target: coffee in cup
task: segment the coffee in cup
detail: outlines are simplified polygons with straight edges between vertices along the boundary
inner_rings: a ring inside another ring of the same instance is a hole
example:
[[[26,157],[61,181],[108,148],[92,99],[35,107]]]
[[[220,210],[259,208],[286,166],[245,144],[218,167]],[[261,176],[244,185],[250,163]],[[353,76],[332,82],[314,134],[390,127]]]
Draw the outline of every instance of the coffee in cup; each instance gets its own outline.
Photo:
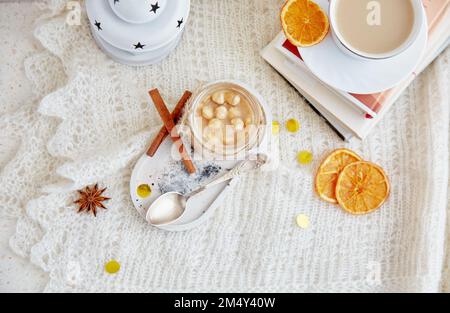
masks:
[[[388,58],[396,55],[405,50],[417,37],[422,26],[424,15],[421,0],[332,0],[330,6],[330,22],[333,32],[333,36],[338,45],[355,55],[365,58],[377,59]]]

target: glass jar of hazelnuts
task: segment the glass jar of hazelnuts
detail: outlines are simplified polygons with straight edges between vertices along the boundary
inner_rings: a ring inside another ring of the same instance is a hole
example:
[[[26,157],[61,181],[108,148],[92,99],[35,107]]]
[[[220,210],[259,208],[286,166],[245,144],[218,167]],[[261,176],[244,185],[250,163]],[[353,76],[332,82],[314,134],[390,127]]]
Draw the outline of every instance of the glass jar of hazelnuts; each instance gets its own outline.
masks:
[[[247,159],[252,155],[256,155],[266,137],[271,135],[268,126],[271,117],[268,108],[261,96],[252,88],[242,83],[234,81],[216,81],[205,85],[198,90],[192,100],[185,115],[185,120],[191,133],[191,140],[196,157],[209,158],[217,160],[230,160]]]

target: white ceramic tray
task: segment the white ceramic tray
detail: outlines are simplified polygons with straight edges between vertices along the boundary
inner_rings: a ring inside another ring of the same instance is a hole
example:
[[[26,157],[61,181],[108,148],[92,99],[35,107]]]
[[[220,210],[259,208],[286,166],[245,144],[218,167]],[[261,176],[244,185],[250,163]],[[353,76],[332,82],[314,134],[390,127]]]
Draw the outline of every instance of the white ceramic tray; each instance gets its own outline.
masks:
[[[145,220],[148,208],[160,195],[166,192],[175,191],[184,194],[188,193],[224,174],[235,166],[240,160],[215,161],[211,160],[198,161],[194,159],[197,170],[196,174],[190,175],[186,172],[183,163],[172,158],[171,150],[174,146],[170,138],[166,138],[153,158],[145,154],[140,158],[134,168],[130,181],[130,193],[133,205]],[[221,203],[228,189],[239,178],[235,178],[227,183],[223,183],[210,188],[189,201],[184,216],[174,224],[158,226],[158,228],[168,231],[184,231],[196,227],[206,220]],[[276,154],[271,150],[272,130],[272,116],[266,104],[261,99],[260,101],[265,111],[267,124],[265,128],[265,133],[259,147],[254,150],[265,155],[269,161],[261,169],[271,169],[276,160]],[[151,189],[151,195],[144,199],[138,195],[137,190],[140,185],[148,185]],[[178,154],[175,149],[174,155]]]

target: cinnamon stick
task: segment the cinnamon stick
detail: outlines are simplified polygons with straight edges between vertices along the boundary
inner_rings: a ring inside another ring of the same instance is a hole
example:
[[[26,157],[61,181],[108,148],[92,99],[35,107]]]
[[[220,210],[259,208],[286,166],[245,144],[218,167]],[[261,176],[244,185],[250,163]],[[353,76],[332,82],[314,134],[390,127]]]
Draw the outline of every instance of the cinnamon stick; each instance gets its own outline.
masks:
[[[152,99],[155,106],[165,126],[167,131],[171,137],[173,142],[179,146],[179,152],[187,171],[191,174],[195,173],[196,171],[195,167],[186,150],[179,135],[172,117],[170,112],[167,108],[157,88],[152,90],[148,92]]]
[[[178,102],[171,114],[171,117],[175,124],[177,124],[180,118],[181,118],[182,112],[187,102],[192,95],[193,94],[189,91],[185,91],[183,95]],[[166,127],[163,125],[158,133],[154,139],[150,147],[147,152],[147,156],[153,157],[162,143],[169,134],[167,131]]]

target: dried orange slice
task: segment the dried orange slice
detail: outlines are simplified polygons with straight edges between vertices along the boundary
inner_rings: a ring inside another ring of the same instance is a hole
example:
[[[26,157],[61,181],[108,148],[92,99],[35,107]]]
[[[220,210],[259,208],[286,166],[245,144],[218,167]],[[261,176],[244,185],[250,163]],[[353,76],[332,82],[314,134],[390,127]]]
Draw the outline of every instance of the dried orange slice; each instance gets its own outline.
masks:
[[[337,180],[342,170],[348,165],[355,162],[362,160],[357,154],[350,150],[346,149],[338,149],[333,152],[324,160],[320,166],[316,175],[315,182],[315,187],[316,191],[321,198],[326,201],[332,203],[337,203],[335,192]]]
[[[336,186],[336,197],[338,202],[343,209],[355,215],[366,214],[378,209],[386,200],[389,194],[390,187],[388,179],[383,170],[378,166],[370,162],[362,161],[349,164],[342,171],[338,179]]]
[[[309,0],[288,0],[282,9],[281,14],[282,27],[286,36],[292,44],[302,47],[306,47],[314,45],[322,41],[329,31],[329,22],[327,16],[317,4]]]

